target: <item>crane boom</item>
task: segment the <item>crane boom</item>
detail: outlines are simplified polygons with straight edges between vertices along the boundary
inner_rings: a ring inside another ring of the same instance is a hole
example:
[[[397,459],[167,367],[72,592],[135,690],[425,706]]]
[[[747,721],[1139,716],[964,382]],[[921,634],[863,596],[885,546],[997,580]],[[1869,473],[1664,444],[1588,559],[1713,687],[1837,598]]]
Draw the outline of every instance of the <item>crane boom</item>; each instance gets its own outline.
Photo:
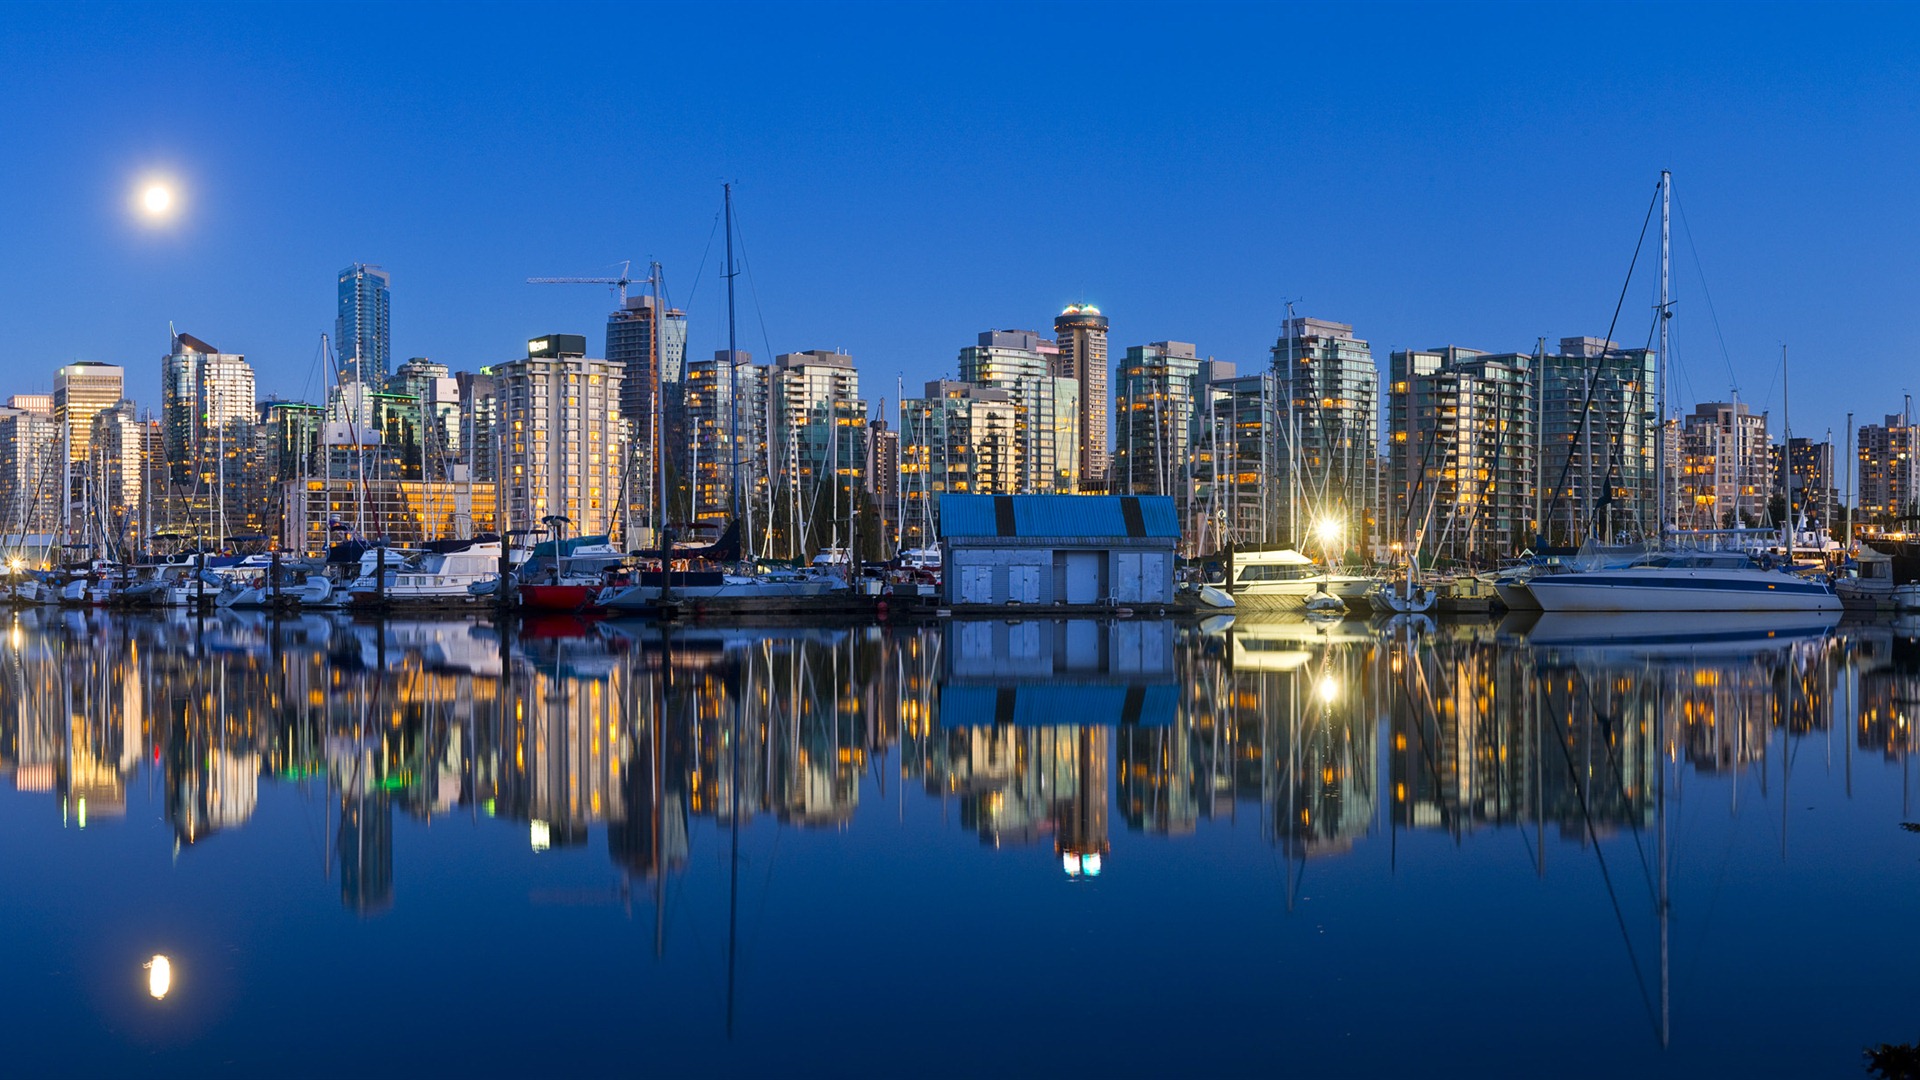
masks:
[[[622,261],[619,277],[531,277],[525,280],[529,283],[567,284],[602,284],[615,286],[618,298],[618,306],[624,310],[626,306],[627,286],[635,281],[629,277],[630,261]]]

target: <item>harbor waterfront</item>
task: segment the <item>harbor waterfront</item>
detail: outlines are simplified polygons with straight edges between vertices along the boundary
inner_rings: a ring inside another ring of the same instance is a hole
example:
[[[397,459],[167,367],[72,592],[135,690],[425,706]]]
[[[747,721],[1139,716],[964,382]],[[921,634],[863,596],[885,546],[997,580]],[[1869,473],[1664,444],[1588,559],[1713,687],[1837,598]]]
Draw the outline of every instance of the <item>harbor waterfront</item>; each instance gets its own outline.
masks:
[[[1920,944],[1915,705],[1920,699],[1920,624],[1841,622],[1839,616],[1525,614],[1494,620],[1239,618],[1003,619],[765,628],[556,617],[494,622],[27,608],[0,617],[0,854],[11,971],[0,1000],[19,1039],[8,1066],[29,1074],[285,1075],[548,1074],[665,1069],[976,1074],[1011,1060],[1031,1072],[1377,1075],[1424,1069],[1492,1075],[1863,1075],[1867,1048],[1920,1040],[1910,958]]]

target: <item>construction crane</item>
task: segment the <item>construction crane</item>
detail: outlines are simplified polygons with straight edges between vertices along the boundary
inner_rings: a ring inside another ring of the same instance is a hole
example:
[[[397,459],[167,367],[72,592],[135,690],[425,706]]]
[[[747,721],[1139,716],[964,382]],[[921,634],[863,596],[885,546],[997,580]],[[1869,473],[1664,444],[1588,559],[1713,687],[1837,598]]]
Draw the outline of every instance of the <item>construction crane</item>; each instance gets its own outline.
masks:
[[[621,273],[617,278],[603,277],[531,277],[525,280],[529,283],[562,284],[602,284],[615,286],[618,298],[618,307],[623,311],[626,307],[628,285],[636,283],[645,284],[650,283],[652,279],[631,279],[629,276],[631,260],[622,260],[621,265]]]

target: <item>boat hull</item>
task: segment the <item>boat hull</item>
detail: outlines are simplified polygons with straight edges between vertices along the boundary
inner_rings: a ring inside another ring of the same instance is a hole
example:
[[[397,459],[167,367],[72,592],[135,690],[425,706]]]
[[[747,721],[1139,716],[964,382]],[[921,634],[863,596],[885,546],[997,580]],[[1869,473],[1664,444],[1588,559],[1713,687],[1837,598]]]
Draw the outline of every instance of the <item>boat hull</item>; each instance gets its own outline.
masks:
[[[525,609],[538,612],[574,613],[598,609],[597,597],[602,588],[598,585],[580,584],[524,584],[517,587],[519,605]]]
[[[1544,612],[1839,612],[1843,605],[1830,587],[1775,571],[1748,569],[1633,568],[1554,575],[1529,581],[1527,589]]]

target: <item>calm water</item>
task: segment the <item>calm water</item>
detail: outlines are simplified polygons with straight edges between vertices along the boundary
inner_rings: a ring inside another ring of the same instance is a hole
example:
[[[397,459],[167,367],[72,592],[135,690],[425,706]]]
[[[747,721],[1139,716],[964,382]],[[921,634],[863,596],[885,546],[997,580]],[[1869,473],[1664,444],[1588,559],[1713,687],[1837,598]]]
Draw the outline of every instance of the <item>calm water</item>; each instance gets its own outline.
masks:
[[[970,623],[908,629],[740,630],[530,626],[511,637],[470,624],[214,618],[202,623],[26,612],[0,628],[0,917],[4,923],[9,1074],[540,1074],[695,1069],[718,1072],[1430,1075],[1862,1075],[1863,1046],[1920,1039],[1920,856],[1912,710],[1920,707],[1920,651],[1887,627],[1721,634],[1686,627],[1644,646],[1598,648],[1590,627],[1443,627],[1436,632],[1248,621],[1214,632],[1162,623]],[[166,995],[154,997],[154,956],[168,958]]]

